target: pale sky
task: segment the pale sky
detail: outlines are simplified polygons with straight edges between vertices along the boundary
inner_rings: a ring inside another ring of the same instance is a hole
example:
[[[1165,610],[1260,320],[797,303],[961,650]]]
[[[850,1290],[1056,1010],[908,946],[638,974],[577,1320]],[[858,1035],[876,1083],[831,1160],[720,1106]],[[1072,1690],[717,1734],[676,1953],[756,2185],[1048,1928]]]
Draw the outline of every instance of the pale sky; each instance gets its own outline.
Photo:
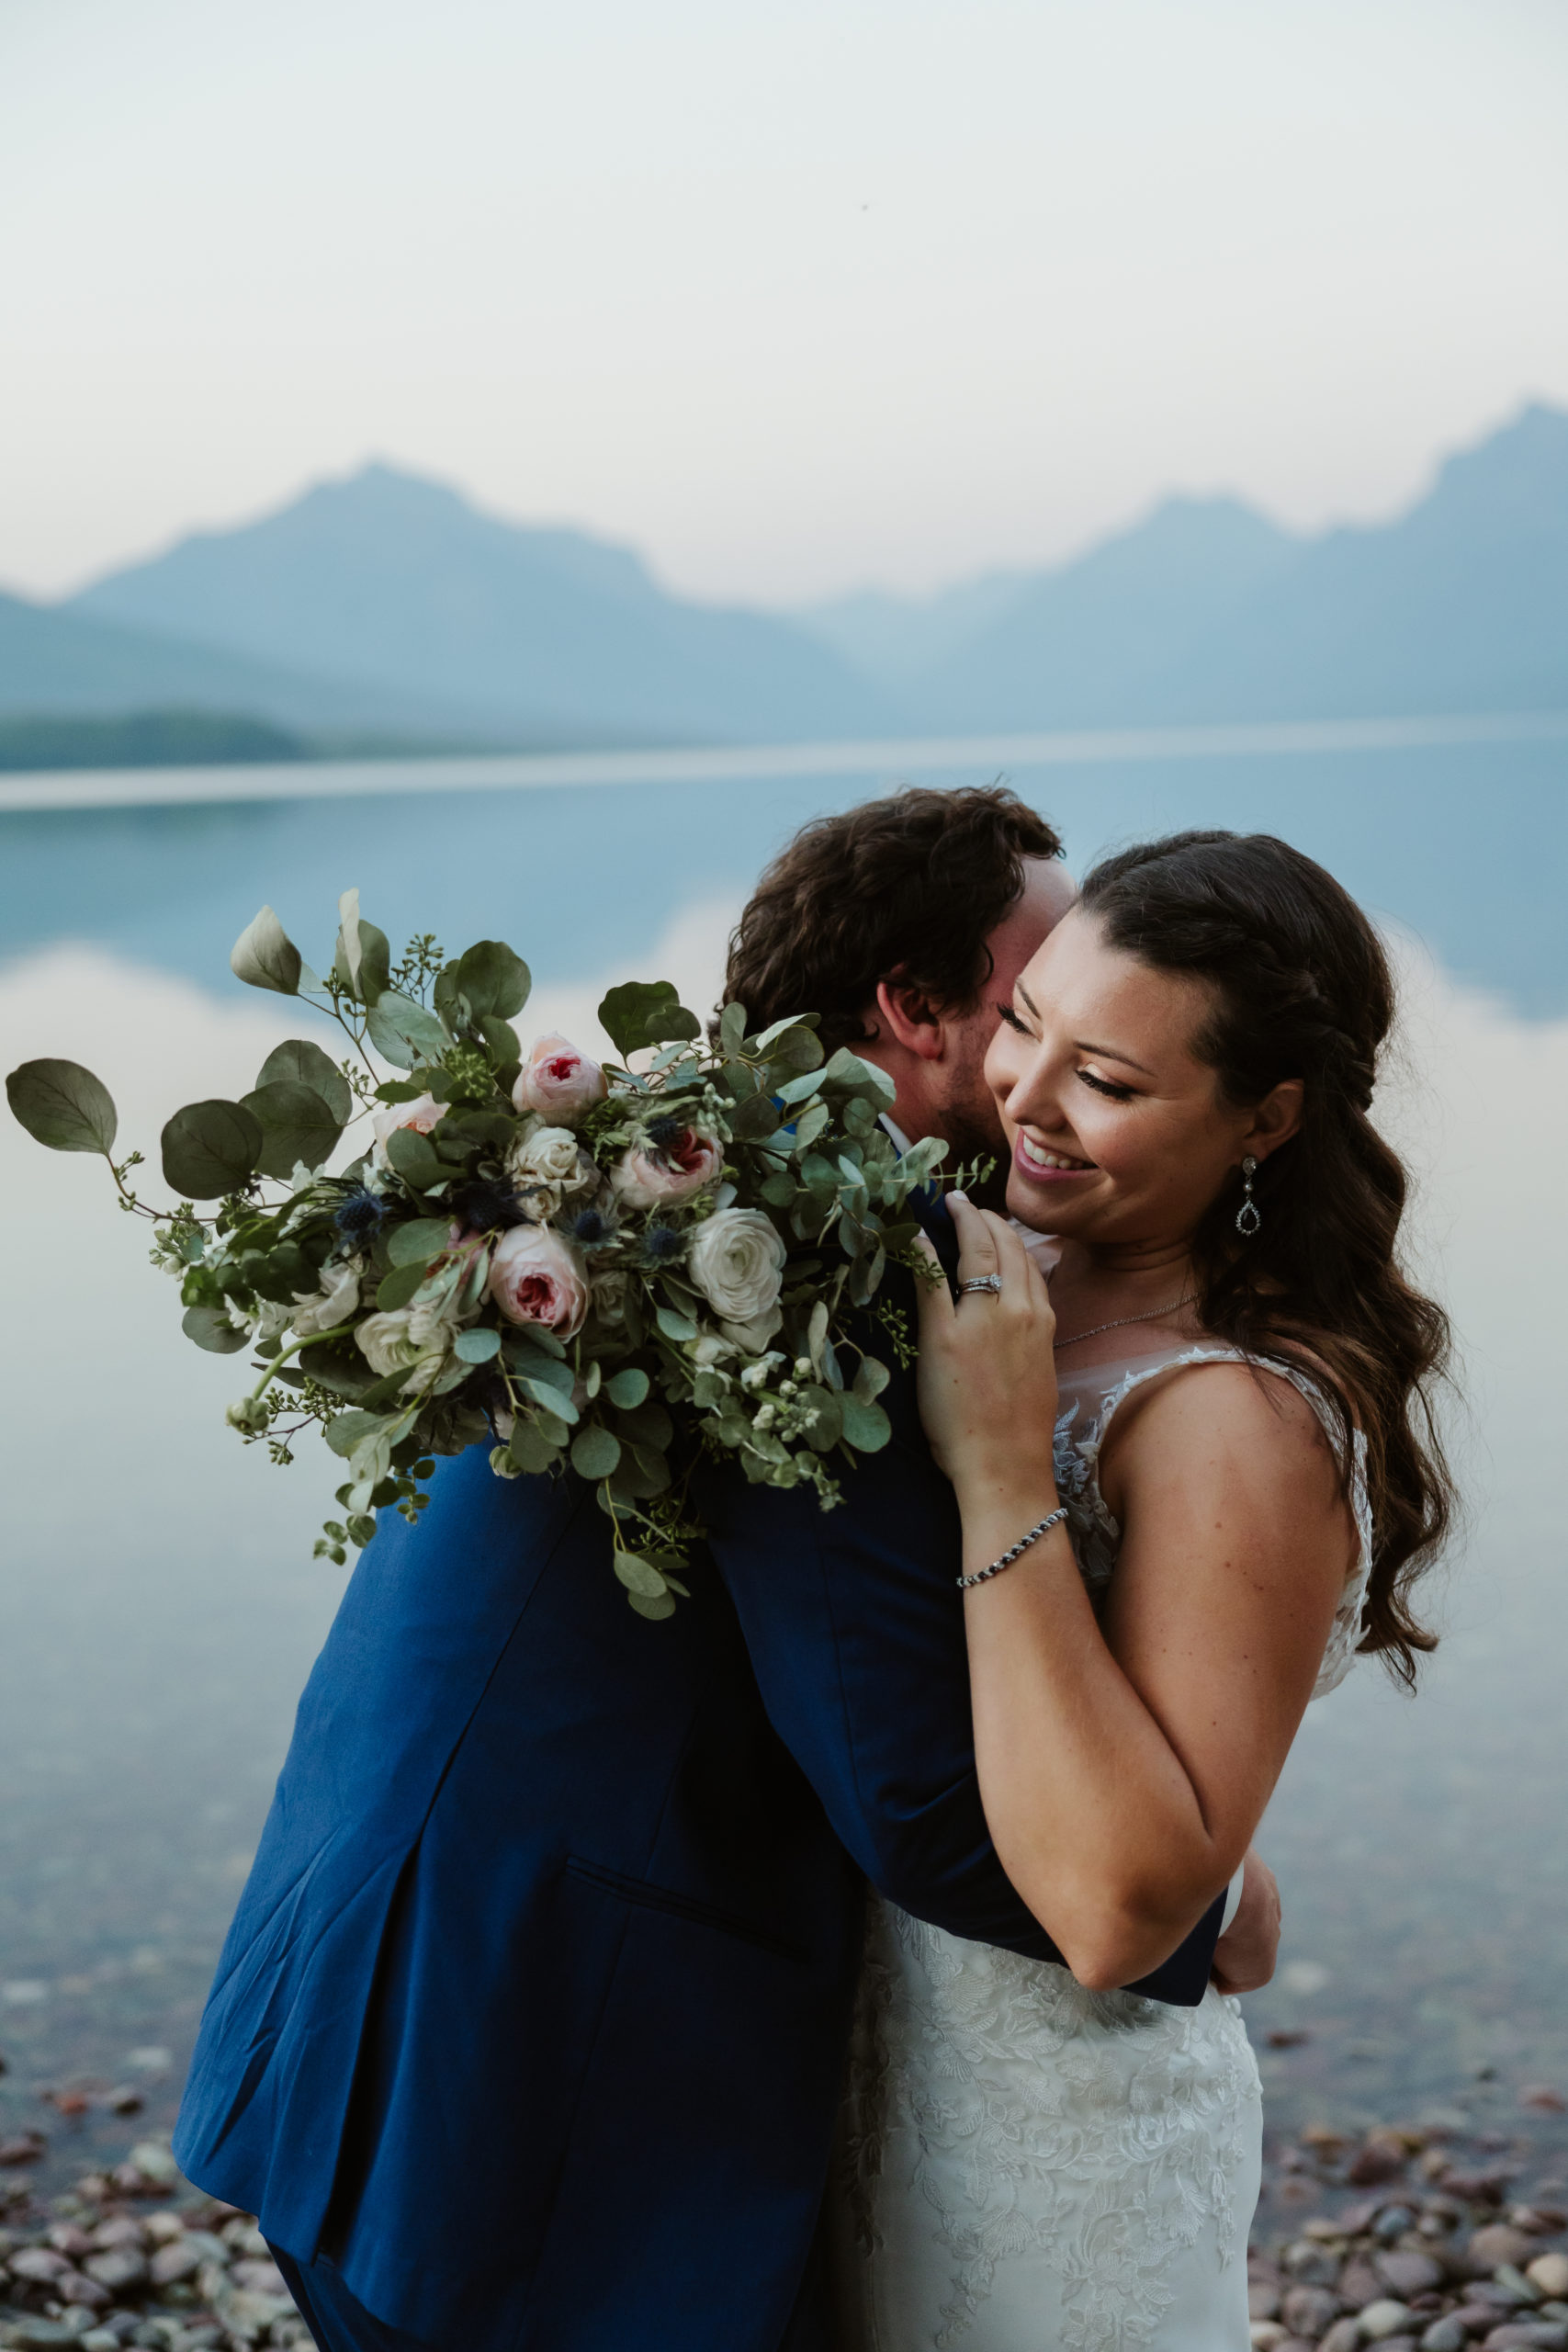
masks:
[[[1560,0],[0,0],[0,582],[51,594],[192,528],[247,518],[373,455],[450,479],[511,517],[572,522],[636,544],[685,593],[781,604],[873,582],[917,591],[991,566],[1051,561],[1172,490],[1235,489],[1296,526],[1391,513],[1417,492],[1436,459],[1538,396],[1568,404],[1568,10]]]

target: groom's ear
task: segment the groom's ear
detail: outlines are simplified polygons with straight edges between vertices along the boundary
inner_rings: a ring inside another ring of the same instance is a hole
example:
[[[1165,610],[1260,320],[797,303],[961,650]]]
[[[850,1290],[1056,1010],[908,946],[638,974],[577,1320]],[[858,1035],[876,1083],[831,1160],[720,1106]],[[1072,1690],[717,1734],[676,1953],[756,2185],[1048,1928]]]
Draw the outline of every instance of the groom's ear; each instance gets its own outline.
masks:
[[[902,1046],[922,1059],[939,1059],[944,1048],[946,1024],[920,990],[904,984],[896,976],[878,984],[875,998],[876,1011],[886,1034]]]

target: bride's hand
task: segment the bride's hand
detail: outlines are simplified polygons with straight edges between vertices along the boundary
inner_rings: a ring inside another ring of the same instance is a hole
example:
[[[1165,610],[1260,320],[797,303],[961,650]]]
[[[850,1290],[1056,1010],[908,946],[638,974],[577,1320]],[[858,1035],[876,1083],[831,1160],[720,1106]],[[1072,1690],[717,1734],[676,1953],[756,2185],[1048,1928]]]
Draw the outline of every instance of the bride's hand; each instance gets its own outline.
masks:
[[[1033,1494],[1054,1480],[1052,1449],[1058,1393],[1052,1351],[1055,1322],[1045,1283],[1013,1228],[1000,1216],[976,1209],[964,1195],[954,1193],[948,1201],[959,1241],[959,1282],[999,1277],[1000,1290],[963,1292],[955,1303],[943,1276],[920,1285],[918,1390],[921,1419],[937,1461],[960,1494],[978,1498],[1015,1485]]]

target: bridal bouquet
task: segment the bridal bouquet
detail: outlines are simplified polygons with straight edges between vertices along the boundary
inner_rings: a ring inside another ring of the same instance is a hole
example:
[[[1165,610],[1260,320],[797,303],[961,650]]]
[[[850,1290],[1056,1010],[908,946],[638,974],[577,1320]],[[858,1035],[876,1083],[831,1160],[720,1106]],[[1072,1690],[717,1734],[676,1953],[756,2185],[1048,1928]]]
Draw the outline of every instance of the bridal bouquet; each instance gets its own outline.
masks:
[[[378,1506],[417,1517],[436,1457],[491,1436],[491,1468],[504,1478],[571,1467],[595,1486],[615,1529],[615,1568],[635,1609],[654,1619],[671,1614],[695,1525],[671,1460],[679,1412],[705,1447],[734,1453],[752,1480],[814,1487],[823,1509],[839,1499],[831,1463],[886,1443],[886,1365],[847,1337],[846,1310],[870,1306],[889,1259],[909,1258],[918,1227],[906,1204],[943,1155],[934,1141],[899,1156],[878,1121],[893,1094],[885,1074],[845,1049],[824,1061],[812,1013],[750,1035],[742,1006],[725,1006],[712,1048],[670,983],[621,985],[599,1007],[621,1062],[602,1068],[558,1035],[523,1046],[513,1024],[531,991],[528,969],[508,945],[482,940],[449,962],[430,936],[416,937],[398,963],[351,891],[342,898],[334,961],[321,980],[265,907],[232,949],[231,968],[249,984],[310,1003],[345,1034],[344,1059],[303,1038],[277,1046],[242,1097],[187,1104],[162,1130],[162,1169],[178,1205],[150,1209],[128,1183],[141,1154],[116,1162],[117,1110],[100,1080],[68,1060],[32,1060],[6,1080],[13,1113],[40,1144],[104,1156],[125,1209],[154,1223],[153,1261],[178,1280],[186,1336],[218,1354],[254,1349],[256,1379],[227,1420],[285,1464],[301,1430],[316,1423],[348,1474],[316,1550],[338,1563],[373,1537]],[[905,1361],[910,1340],[896,1307],[872,1311]],[[370,1126],[340,1170],[327,1171],[347,1131]]]

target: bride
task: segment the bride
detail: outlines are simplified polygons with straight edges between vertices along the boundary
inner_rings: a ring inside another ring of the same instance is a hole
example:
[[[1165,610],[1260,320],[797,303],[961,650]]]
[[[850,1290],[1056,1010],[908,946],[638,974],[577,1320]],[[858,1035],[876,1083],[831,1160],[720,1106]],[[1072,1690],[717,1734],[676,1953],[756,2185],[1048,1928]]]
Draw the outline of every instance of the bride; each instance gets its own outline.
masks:
[[[1378,1654],[1407,1683],[1432,1640],[1410,1611],[1410,1587],[1444,1536],[1450,1491],[1427,1400],[1447,1352],[1444,1316],[1404,1279],[1394,1256],[1406,1179],[1367,1114],[1394,997],[1386,958],[1367,919],[1326,872],[1272,837],[1191,832],[1110,857],[1021,975],[987,1062],[1012,1150],[1008,1222],[954,1197],[961,1295],[933,1281],[921,1306],[921,1417],[960,1502],[976,1754],[987,1817],[1008,1874],[1068,1962],[1062,1968],[957,1939],[879,1903],[873,1912],[846,2109],[840,2284],[846,2342],[878,2352],[1244,2352],[1249,2343],[1245,2255],[1262,2151],[1259,2082],[1237,2004],[1211,1988],[1198,2009],[1170,2009],[1116,1990],[1165,1959],[1237,1871],[1310,1699],[1341,1680],[1354,1650]]]

